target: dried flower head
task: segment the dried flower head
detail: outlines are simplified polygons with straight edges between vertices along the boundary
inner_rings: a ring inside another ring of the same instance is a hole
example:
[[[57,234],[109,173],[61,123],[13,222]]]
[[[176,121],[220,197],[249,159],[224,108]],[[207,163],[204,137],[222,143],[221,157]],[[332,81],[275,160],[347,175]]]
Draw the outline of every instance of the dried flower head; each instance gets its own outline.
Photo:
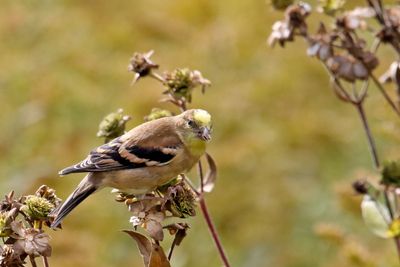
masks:
[[[282,47],[284,47],[285,43],[289,41],[293,41],[294,40],[292,32],[289,27],[288,23],[284,21],[278,21],[274,23],[272,27],[272,31],[269,37],[267,42],[269,46],[273,47],[277,42]]]
[[[336,26],[340,28],[342,28],[349,31],[353,31],[357,29],[365,30],[368,29],[368,25],[365,19],[368,18],[375,16],[375,10],[369,7],[365,7],[363,8],[355,8],[354,10],[346,12],[341,16],[336,19]]]
[[[182,69],[177,69],[172,72],[168,72],[164,74],[164,84],[167,88],[167,91],[164,93],[168,93],[176,99],[180,100],[183,99],[191,103],[191,96],[192,92],[195,87],[200,86],[204,94],[205,89],[211,85],[211,82],[203,77],[200,71],[196,70],[193,71],[186,68]]]
[[[285,20],[275,22],[272,27],[272,31],[268,39],[268,43],[272,48],[277,42],[282,48],[286,42],[293,41],[294,39],[294,33],[297,32],[302,35],[307,35],[307,26],[305,20],[311,11],[311,6],[305,3],[301,2],[300,3],[291,5],[286,9],[285,14]]]
[[[4,245],[2,248],[0,245],[0,267],[17,267],[24,266],[24,262],[21,260],[20,255],[19,255],[15,253],[12,245]]]
[[[34,256],[51,256],[51,248],[49,244],[50,238],[47,234],[44,233],[40,230],[32,228],[25,228],[22,222],[13,222],[12,227],[16,241],[13,246],[14,252],[20,255],[24,253]]]
[[[46,199],[56,207],[61,204],[61,199],[57,197],[57,196],[54,189],[51,188],[46,185],[41,185],[35,193],[36,196],[41,197]]]
[[[323,61],[325,61],[329,58],[333,56],[333,49],[332,45],[333,41],[337,38],[337,35],[335,34],[328,33],[323,23],[321,23],[319,28],[317,34],[309,38],[309,42],[310,44],[308,49],[307,50],[307,54],[310,56],[315,56],[319,59]]]
[[[50,201],[42,197],[39,197],[35,195],[30,195],[26,197],[26,198],[24,206],[20,209],[33,220],[43,220],[47,218],[50,213],[55,207]]]
[[[195,216],[196,214],[195,210],[196,204],[196,196],[192,189],[188,185],[183,182],[180,182],[177,184],[169,187],[166,196],[167,201],[165,205],[167,208],[174,216],[184,218],[191,216]]]
[[[152,50],[146,53],[139,53],[135,52],[130,60],[130,64],[128,66],[128,71],[134,72],[134,78],[132,83],[135,83],[139,78],[144,77],[150,74],[152,70],[153,69],[157,69],[158,65],[151,61],[150,57],[153,55],[154,51]]]
[[[360,80],[364,80],[368,79],[369,72],[368,71],[364,64],[350,55],[337,55],[332,57],[327,60],[327,65],[330,70],[336,77],[341,78],[349,82],[354,82],[358,79]]]
[[[126,123],[131,119],[131,117],[127,115],[123,115],[123,109],[119,109],[115,112],[113,112],[109,114],[105,117],[104,118],[99,125],[99,131],[97,132],[97,136],[103,138],[105,138],[105,142],[107,142],[123,134],[124,134],[125,130]]]
[[[308,3],[302,2],[289,6],[286,10],[285,13],[285,21],[287,21],[291,28],[296,29],[298,29],[299,33],[303,35],[305,35],[307,31],[307,26],[305,22],[305,20],[311,12],[312,8],[311,7]]]
[[[152,112],[143,119],[146,121],[150,121],[165,117],[173,116],[174,114],[168,110],[158,108],[154,108],[150,111]]]

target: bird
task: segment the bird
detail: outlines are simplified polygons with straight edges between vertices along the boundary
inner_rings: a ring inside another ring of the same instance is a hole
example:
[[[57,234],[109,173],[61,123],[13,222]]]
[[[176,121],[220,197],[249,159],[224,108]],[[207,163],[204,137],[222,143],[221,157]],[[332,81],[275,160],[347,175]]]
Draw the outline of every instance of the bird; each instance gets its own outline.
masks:
[[[58,173],[62,176],[73,173],[88,173],[68,198],[52,214],[54,219],[51,225],[53,229],[58,227],[63,219],[79,204],[94,192],[106,187],[110,187],[126,193],[137,195],[143,195],[154,190],[158,187],[167,183],[180,174],[189,171],[199,160],[206,150],[206,143],[210,141],[212,127],[211,116],[205,109],[190,109],[178,115],[161,118],[141,124],[122,135],[92,150],[86,158],[80,162],[64,169]]]

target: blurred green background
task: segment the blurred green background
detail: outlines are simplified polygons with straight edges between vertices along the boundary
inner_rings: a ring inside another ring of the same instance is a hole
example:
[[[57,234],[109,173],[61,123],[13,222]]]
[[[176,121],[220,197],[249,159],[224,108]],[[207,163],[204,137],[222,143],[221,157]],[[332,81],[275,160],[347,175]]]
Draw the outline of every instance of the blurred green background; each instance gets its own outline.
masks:
[[[1,106],[0,135],[0,187],[3,195],[13,189],[19,194],[33,193],[40,184],[47,184],[55,188],[60,198],[66,198],[83,176],[79,174],[58,178],[57,171],[83,159],[92,148],[103,141],[95,137],[99,121],[108,113],[121,108],[134,117],[127,127],[139,124],[152,107],[171,107],[157,102],[163,89],[154,80],[144,79],[131,88],[132,74],[126,71],[132,52],[155,49],[154,61],[161,65],[161,70],[172,70],[178,67],[198,69],[214,84],[205,95],[195,91],[192,107],[206,108],[214,118],[214,138],[208,149],[218,163],[219,177],[214,191],[207,196],[209,207],[233,266],[280,266],[291,267],[332,266],[399,266],[393,242],[375,237],[364,226],[358,210],[359,198],[352,193],[350,183],[357,178],[375,175],[359,120],[353,107],[343,104],[335,98],[328,85],[328,78],[317,61],[305,55],[306,46],[301,39],[284,49],[266,47],[266,40],[274,21],[282,18],[282,13],[274,10],[265,0],[236,1],[180,0],[95,1],[3,0],[0,7],[0,99]],[[131,227],[129,221],[130,215],[125,206],[116,202],[107,189],[89,198],[64,221],[64,230],[51,233],[53,252],[50,262],[52,266],[141,266],[141,259],[134,242],[119,230]],[[382,159],[396,159],[399,155],[399,122],[373,86],[367,104],[368,114]],[[202,217],[190,218],[191,230],[173,257],[173,266],[222,266]],[[390,48],[383,47],[379,53],[382,63],[377,73],[382,73],[394,57]],[[319,15],[310,20],[316,29]],[[353,6],[364,1],[349,1]],[[389,87],[390,94],[394,94],[394,88]],[[166,238],[165,249],[171,240]]]

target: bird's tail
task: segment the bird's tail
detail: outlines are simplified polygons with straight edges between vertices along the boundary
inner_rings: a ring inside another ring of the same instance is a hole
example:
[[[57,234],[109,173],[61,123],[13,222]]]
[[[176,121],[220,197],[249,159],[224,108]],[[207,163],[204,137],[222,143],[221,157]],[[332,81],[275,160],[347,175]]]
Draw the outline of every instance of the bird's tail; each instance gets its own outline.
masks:
[[[51,228],[56,228],[67,215],[78,205],[84,200],[98,189],[93,183],[89,182],[89,178],[90,174],[88,174],[81,182],[71,195],[67,198],[65,202],[52,212],[53,217],[54,215],[54,220],[51,225]]]

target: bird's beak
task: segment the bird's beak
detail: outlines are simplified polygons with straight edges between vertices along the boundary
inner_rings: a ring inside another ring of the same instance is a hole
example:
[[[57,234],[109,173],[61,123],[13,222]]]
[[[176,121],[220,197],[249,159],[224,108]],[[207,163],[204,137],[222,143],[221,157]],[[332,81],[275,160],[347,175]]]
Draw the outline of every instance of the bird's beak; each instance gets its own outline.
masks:
[[[211,129],[208,127],[201,127],[199,132],[198,135],[199,138],[205,141],[210,141],[211,139]]]

